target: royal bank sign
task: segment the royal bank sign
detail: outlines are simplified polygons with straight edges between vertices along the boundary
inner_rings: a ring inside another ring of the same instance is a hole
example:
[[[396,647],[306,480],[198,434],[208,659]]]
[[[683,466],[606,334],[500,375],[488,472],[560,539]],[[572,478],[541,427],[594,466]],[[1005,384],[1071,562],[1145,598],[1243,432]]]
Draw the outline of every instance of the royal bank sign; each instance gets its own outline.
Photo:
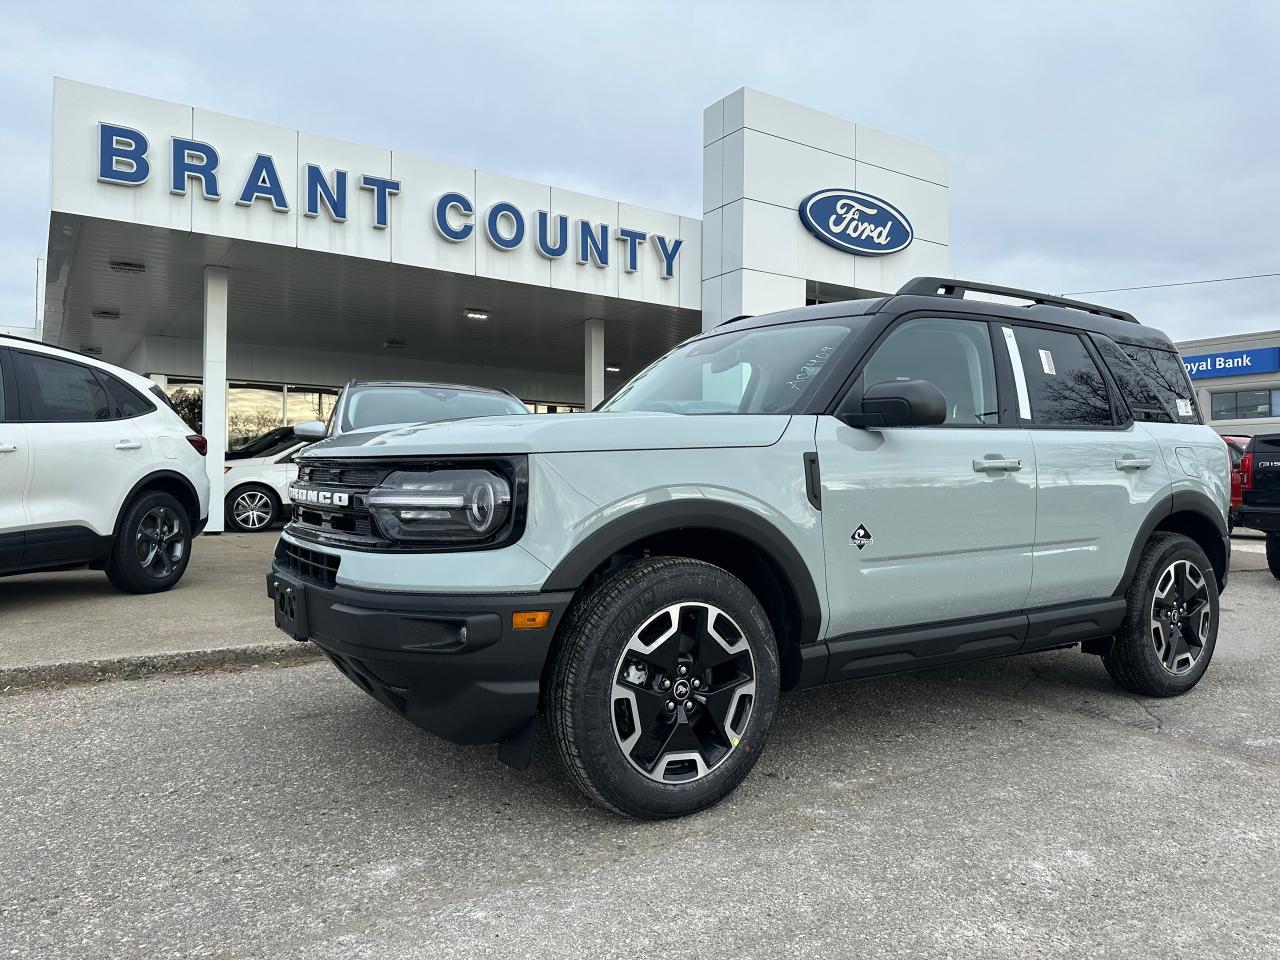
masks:
[[[166,149],[155,150],[143,131],[102,121],[98,125],[98,182],[128,188],[139,188],[151,180],[158,164],[166,166],[170,194],[182,196],[195,189],[204,201],[248,207],[267,205],[275,211],[286,215],[300,199],[302,215],[311,218],[325,217],[337,224],[346,223],[354,203],[370,204],[370,229],[385,230],[390,226],[396,197],[416,185],[387,177],[325,168],[315,163],[303,163],[299,186],[301,198],[288,196],[276,162],[270,154],[257,153],[246,177],[230,184],[220,172],[220,154],[215,144],[179,137],[170,137]],[[446,191],[433,196],[432,219],[436,233],[450,243],[466,242],[478,232],[498,251],[513,251],[529,243],[548,261],[573,256],[579,264],[608,269],[615,253],[624,272],[632,273],[652,267],[662,279],[672,279],[683,240],[622,226],[570,217],[547,210],[524,210],[505,199],[478,211],[471,197],[460,191]]]

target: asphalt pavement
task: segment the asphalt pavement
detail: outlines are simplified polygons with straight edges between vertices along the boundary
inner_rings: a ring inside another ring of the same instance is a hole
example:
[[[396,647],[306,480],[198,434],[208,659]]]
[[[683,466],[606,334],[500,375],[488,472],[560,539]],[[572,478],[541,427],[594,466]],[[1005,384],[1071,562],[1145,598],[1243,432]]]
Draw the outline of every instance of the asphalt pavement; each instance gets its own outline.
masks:
[[[505,957],[977,958],[1078,957],[1280,957],[1280,628],[1275,613],[1280,585],[1264,571],[1236,571],[1226,594],[1218,650],[1205,680],[1189,695],[1165,702],[1132,697],[1114,688],[1097,660],[1076,652],[1056,652],[829,687],[783,697],[770,746],[743,788],[712,810],[675,822],[636,824],[590,806],[564,782],[542,741],[530,771],[511,772],[487,749],[454,747],[415,730],[323,664],[161,677],[8,694],[0,704],[0,957],[408,958]]]

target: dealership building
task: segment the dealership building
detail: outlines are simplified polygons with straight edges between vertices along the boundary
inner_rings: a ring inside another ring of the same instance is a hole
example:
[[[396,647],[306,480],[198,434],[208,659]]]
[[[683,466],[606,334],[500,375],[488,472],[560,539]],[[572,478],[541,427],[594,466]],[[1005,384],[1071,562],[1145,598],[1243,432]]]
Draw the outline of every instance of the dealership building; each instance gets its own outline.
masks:
[[[1177,344],[1195,391],[1204,419],[1222,435],[1249,435],[1280,432],[1280,330],[1184,341]]]
[[[750,89],[740,89],[704,110],[701,217],[646,207],[642,197],[600,198],[568,189],[58,78],[54,83],[49,237],[43,296],[43,339],[133,369],[202,411],[215,502],[209,529],[221,529],[222,455],[228,446],[278,425],[325,417],[338,388],[351,378],[412,378],[503,387],[540,413],[589,409],[638,370],[686,338],[734,316],[891,292],[914,275],[949,275],[948,159],[943,152]]]

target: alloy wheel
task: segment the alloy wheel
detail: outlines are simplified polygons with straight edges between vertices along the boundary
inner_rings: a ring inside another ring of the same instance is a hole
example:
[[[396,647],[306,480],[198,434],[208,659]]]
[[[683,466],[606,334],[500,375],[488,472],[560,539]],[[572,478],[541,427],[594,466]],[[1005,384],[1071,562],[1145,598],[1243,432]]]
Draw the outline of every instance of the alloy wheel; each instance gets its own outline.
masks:
[[[232,514],[237,523],[244,528],[250,530],[258,530],[267,526],[271,519],[273,511],[270,499],[265,493],[257,490],[249,490],[243,492],[236,497],[232,506]]]
[[[706,776],[736,749],[748,724],[755,696],[756,670],[749,643],[739,625],[721,609],[707,603],[687,601],[667,606],[646,620],[625,645],[615,668],[611,699],[611,716],[616,740],[629,764],[647,777],[662,783],[688,783]]]
[[[1150,633],[1157,656],[1164,668],[1172,674],[1181,675],[1190,671],[1200,659],[1208,640],[1212,622],[1210,596],[1203,572],[1192,561],[1181,559],[1172,562],[1157,579],[1150,611]]]
[[[136,557],[142,570],[154,579],[164,579],[170,576],[180,563],[185,553],[186,544],[181,521],[176,512],[165,506],[157,506],[148,511],[139,522],[136,532]]]

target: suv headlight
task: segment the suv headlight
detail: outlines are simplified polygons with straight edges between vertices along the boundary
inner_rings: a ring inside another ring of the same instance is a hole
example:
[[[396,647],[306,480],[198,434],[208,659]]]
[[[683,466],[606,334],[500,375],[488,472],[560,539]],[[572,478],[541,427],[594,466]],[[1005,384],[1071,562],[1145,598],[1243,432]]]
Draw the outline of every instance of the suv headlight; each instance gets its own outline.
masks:
[[[442,468],[418,470],[398,470],[388,475],[381,484],[366,495],[365,503],[384,534],[393,541],[441,546],[493,544],[505,540],[512,531],[516,505],[512,479],[497,470],[482,468]]]

